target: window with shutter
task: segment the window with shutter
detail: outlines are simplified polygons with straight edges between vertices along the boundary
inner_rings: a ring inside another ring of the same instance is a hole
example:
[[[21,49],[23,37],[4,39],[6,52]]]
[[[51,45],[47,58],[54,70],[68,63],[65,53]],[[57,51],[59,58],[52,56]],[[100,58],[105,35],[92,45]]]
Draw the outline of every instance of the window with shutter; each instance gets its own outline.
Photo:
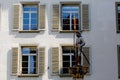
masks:
[[[89,30],[89,9],[87,4],[81,4],[81,2],[61,2],[59,6],[59,4],[53,5],[53,13],[52,18],[53,16],[52,20],[53,18],[53,31],[68,32],[73,32],[74,30],[79,31]],[[75,28],[74,26],[75,23]]]
[[[12,62],[12,73],[13,75],[22,76],[20,77],[27,76],[25,77],[30,76],[35,76],[33,77],[37,76],[36,77],[40,75],[38,74],[42,75],[44,72],[44,61],[45,55],[44,57],[45,53],[45,48],[39,48],[38,50],[37,45],[27,45],[29,44],[25,45],[23,44],[21,45],[20,46],[20,50],[19,52],[21,53],[18,53],[18,48],[14,48],[12,49],[13,53]]]
[[[59,63],[60,61],[60,65],[59,65],[61,69],[60,70],[60,76],[63,77],[67,77],[71,76],[69,73],[69,67],[72,67],[76,65],[76,61],[74,53],[75,51],[73,46],[71,45],[61,45],[61,50],[60,55],[61,56],[60,59]],[[82,60],[81,64],[84,66],[88,67],[89,69],[88,70],[88,74],[90,71],[90,66],[88,62],[86,61],[85,57],[83,56],[86,56],[89,61],[90,61],[89,54],[89,47],[83,47],[83,49],[84,55],[82,53],[81,56],[82,54],[81,62]],[[77,50],[76,52],[78,52]]]
[[[34,3],[31,2],[30,4],[30,2],[26,3],[22,2],[24,3],[22,3],[18,5],[14,5],[14,21],[13,30],[18,30],[20,32],[39,32],[40,30],[44,30],[45,26],[45,5],[39,5],[38,1],[37,3],[32,2]]]

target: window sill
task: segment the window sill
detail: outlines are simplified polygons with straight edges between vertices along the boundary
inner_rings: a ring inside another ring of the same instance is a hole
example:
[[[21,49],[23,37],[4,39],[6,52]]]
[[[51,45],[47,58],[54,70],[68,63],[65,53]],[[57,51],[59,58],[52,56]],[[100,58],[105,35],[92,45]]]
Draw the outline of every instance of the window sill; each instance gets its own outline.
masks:
[[[76,31],[81,32],[83,31],[81,30],[60,30],[60,33],[72,33]]]
[[[18,75],[18,77],[38,77],[40,75],[38,74],[22,74]]]
[[[39,30],[19,30],[19,33],[39,33],[41,31]]]
[[[63,77],[72,77],[72,74],[61,74],[58,76]]]

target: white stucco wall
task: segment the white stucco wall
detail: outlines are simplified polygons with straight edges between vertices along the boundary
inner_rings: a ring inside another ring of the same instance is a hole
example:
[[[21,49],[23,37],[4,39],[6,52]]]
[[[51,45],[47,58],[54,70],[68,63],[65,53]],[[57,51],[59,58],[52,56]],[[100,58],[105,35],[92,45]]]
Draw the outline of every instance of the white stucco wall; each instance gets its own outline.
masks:
[[[0,18],[1,23],[0,30],[0,74],[0,80],[72,80],[72,78],[61,78],[58,76],[51,76],[51,69],[50,48],[53,47],[59,46],[59,44],[64,44],[62,43],[68,44],[72,44],[73,42],[73,34],[71,33],[65,33],[51,32],[52,26],[52,16],[51,18],[52,10],[52,4],[55,4],[60,2],[61,1],[73,1],[71,0],[0,0],[1,8],[2,9],[1,12]],[[89,76],[85,76],[85,79],[83,80],[118,80],[118,73],[117,68],[118,70],[117,63],[117,44],[120,44],[120,34],[118,34],[116,33],[116,29],[115,2],[118,1],[120,2],[120,0],[73,0],[76,1],[82,1],[82,3],[88,3],[89,5],[90,25],[90,31],[83,32],[83,34],[82,34],[85,40],[86,44],[86,46],[89,46],[90,48],[91,68],[91,75]],[[39,77],[35,78],[37,77],[31,78],[32,77],[23,78],[19,78],[15,76],[11,76],[11,48],[17,46],[19,46],[19,44],[23,44],[26,43],[36,43],[40,45],[38,46],[42,46],[46,47],[45,60],[45,72],[43,76]],[[41,4],[46,4],[46,10],[47,14],[46,19],[46,30],[39,33],[22,33],[14,32],[12,31],[13,15],[13,4],[18,3],[21,1],[40,1]],[[48,71],[47,68],[49,65],[50,69]]]

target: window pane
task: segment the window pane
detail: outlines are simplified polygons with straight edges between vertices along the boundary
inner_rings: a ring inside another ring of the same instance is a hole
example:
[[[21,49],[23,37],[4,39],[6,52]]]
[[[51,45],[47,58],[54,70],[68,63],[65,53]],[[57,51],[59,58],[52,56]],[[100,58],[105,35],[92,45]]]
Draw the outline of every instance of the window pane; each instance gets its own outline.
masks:
[[[29,24],[29,19],[24,19],[23,22],[23,24]]]
[[[28,13],[24,13],[23,15],[24,17],[22,18],[29,18],[29,14]]]
[[[38,29],[37,25],[31,25],[31,30],[37,30]]]
[[[63,13],[62,16],[62,18],[70,18],[70,14],[68,13]]]
[[[31,16],[31,18],[35,18],[36,20],[37,16],[37,13],[32,13]]]
[[[30,52],[30,48],[23,48],[22,51],[23,54],[29,54]]]
[[[31,19],[31,24],[37,24],[37,20],[35,19]]]
[[[30,58],[30,62],[36,62],[36,56],[32,56],[31,54]]]
[[[30,49],[30,54],[36,54],[37,50],[36,52],[36,49]]]
[[[30,7],[26,6],[24,6],[23,9],[23,11],[30,11]]]
[[[28,62],[22,62],[22,67],[28,67]]]
[[[32,6],[31,9],[31,11],[37,11],[37,6]]]
[[[70,56],[69,55],[67,56],[63,55],[63,61],[70,61]]]
[[[63,62],[63,67],[70,67],[70,62]]]
[[[30,68],[30,70],[29,74],[36,74],[36,68]]]
[[[70,50],[68,49],[63,49],[63,53],[70,53]]]
[[[28,68],[22,68],[22,74],[28,74]]]
[[[29,25],[23,25],[23,30],[29,30]]]
[[[28,61],[28,56],[22,56],[22,61]]]
[[[70,24],[70,20],[68,19],[63,19],[63,25],[66,24]]]
[[[63,68],[63,74],[68,74],[68,68]]]

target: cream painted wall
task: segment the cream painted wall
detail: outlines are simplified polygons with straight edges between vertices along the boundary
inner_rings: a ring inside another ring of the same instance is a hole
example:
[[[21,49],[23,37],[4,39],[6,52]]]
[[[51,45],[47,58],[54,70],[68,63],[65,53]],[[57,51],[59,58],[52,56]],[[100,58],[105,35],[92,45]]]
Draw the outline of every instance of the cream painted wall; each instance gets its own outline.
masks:
[[[73,42],[73,35],[71,32],[70,34],[66,33],[51,32],[52,26],[52,16],[51,18],[52,12],[52,4],[54,4],[58,3],[62,1],[74,1],[72,0],[0,0],[1,8],[1,17],[0,22],[1,20],[0,33],[0,37],[1,35],[0,42],[0,80],[72,80],[72,78],[61,78],[58,76],[51,76],[51,60],[50,56],[51,56],[50,48],[53,47],[59,46],[59,44],[72,44]],[[82,34],[85,40],[86,44],[86,46],[90,46],[91,69],[91,75],[87,76],[86,75],[84,80],[118,80],[117,63],[117,44],[120,44],[120,34],[116,34],[116,25],[115,6],[115,2],[118,1],[120,2],[120,0],[73,0],[76,1],[82,1],[82,3],[86,3],[89,4],[90,20],[90,31],[83,32],[83,34]],[[19,46],[19,44],[23,44],[26,43],[36,43],[40,45],[38,46],[42,46],[46,47],[45,60],[45,73],[43,76],[35,78],[30,77],[24,78],[19,77],[19,78],[15,76],[11,76],[11,48],[14,47]],[[18,3],[21,1],[40,1],[41,4],[45,4],[46,6],[46,10],[47,14],[46,19],[46,30],[39,33],[22,33],[14,32],[12,31],[13,15],[13,4]],[[49,65],[50,69],[48,71],[47,68]]]

